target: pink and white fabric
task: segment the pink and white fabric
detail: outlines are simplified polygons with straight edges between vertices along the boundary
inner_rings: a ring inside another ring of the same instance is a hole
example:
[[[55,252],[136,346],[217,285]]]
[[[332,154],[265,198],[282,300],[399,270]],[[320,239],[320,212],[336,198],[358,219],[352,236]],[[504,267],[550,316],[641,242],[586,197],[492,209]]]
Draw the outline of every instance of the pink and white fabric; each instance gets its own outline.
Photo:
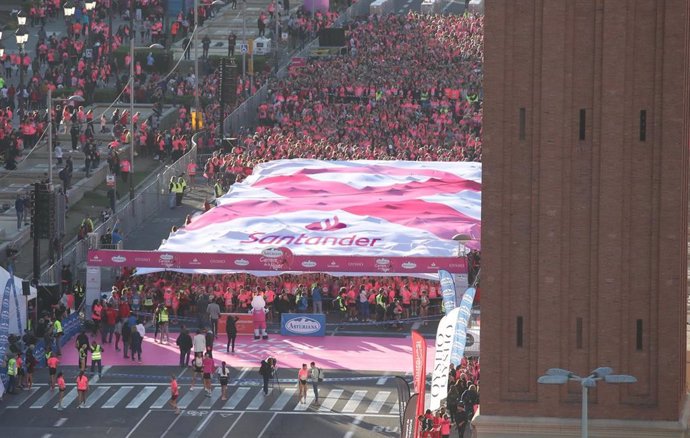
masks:
[[[273,161],[258,165],[247,179],[232,186],[229,192],[218,200],[218,206],[198,217],[190,224],[176,232],[160,247],[159,251],[214,253],[259,254],[270,248],[287,248],[296,256],[310,255],[412,257],[452,257],[457,254],[458,242],[451,240],[455,234],[468,234],[479,241],[481,210],[481,164],[472,162],[348,161],[330,161],[295,159]]]

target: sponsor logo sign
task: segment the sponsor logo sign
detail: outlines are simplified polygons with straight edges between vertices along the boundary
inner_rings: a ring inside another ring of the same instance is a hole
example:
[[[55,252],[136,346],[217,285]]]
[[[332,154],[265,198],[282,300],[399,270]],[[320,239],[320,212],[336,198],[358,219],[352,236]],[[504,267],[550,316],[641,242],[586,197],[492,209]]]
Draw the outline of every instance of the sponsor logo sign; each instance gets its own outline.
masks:
[[[321,314],[289,314],[285,313],[281,315],[281,335],[286,336],[325,336],[325,328],[326,324],[325,315]]]

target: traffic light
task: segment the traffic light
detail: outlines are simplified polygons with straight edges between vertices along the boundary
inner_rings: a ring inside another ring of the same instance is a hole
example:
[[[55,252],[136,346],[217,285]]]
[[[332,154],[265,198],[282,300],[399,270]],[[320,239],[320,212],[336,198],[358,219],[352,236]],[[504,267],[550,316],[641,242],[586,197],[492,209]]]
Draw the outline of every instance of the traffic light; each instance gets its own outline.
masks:
[[[56,195],[50,184],[36,183],[34,189],[31,193],[31,237],[35,239],[53,239],[56,220]]]
[[[221,90],[221,104],[230,105],[234,107],[236,103],[237,93],[237,67],[233,58],[221,58],[220,82]]]

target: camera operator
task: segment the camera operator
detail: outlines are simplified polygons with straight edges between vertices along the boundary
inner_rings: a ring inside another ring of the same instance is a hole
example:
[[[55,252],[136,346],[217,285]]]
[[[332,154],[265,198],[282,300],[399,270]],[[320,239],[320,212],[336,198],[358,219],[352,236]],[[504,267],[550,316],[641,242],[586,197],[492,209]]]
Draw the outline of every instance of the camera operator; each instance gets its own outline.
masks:
[[[263,389],[264,395],[268,395],[268,389],[269,381],[274,375],[276,371],[277,367],[277,360],[273,357],[269,357],[266,359],[261,361],[261,365],[259,371],[263,379]]]

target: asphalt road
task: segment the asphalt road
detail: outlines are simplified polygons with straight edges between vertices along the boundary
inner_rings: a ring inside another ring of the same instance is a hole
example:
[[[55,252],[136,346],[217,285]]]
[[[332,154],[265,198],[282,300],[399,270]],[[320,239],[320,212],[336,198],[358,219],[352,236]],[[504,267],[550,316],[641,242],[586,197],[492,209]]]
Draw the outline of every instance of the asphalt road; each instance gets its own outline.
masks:
[[[313,395],[310,384],[307,404],[298,404],[295,369],[280,369],[278,380],[267,397],[262,394],[257,368],[232,370],[227,402],[220,399],[220,389],[216,380],[211,398],[205,396],[197,380],[195,391],[190,391],[191,370],[177,367],[151,367],[139,366],[107,368],[100,379],[93,377],[87,398],[87,408],[76,408],[74,381],[78,370],[74,366],[61,368],[68,384],[64,403],[67,407],[62,411],[56,411],[57,392],[49,389],[46,368],[38,369],[35,375],[36,384],[31,391],[22,391],[17,395],[6,395],[0,406],[0,421],[3,437],[124,437],[255,437],[260,438],[317,437],[358,438],[399,436],[398,400],[394,377],[379,372],[329,371],[324,382],[319,387],[321,406],[312,405]],[[179,377],[181,414],[177,416],[167,404],[169,397],[169,377],[172,372]]]

